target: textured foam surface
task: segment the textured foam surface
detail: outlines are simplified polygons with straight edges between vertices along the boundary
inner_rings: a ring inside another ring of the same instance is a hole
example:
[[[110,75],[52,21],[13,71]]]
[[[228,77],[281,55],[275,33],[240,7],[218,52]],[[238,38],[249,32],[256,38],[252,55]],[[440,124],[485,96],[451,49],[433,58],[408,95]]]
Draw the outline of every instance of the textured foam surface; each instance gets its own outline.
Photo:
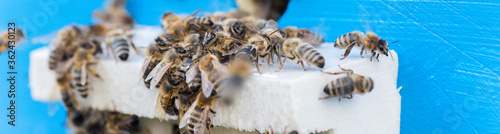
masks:
[[[317,49],[326,59],[325,71],[333,72],[340,71],[336,65],[340,65],[344,68],[351,69],[356,73],[371,77],[374,81],[375,87],[372,92],[362,95],[354,95],[353,99],[344,99],[340,102],[335,98],[324,100],[317,99],[326,95],[323,91],[324,86],[330,81],[341,76],[334,76],[321,73],[319,69],[312,67],[306,67],[307,71],[302,70],[301,66],[295,62],[287,62],[282,72],[275,72],[279,67],[279,63],[267,68],[263,65],[263,74],[254,73],[244,84],[243,88],[235,96],[236,100],[233,105],[224,107],[215,107],[217,114],[212,120],[213,125],[234,128],[241,130],[252,131],[256,129],[263,132],[272,127],[275,132],[282,132],[286,126],[288,131],[297,129],[300,133],[331,130],[335,133],[399,133],[400,123],[401,98],[396,87],[398,68],[398,55],[391,50],[394,60],[390,57],[380,56],[380,62],[371,61],[367,58],[361,59],[359,55],[359,49],[354,48],[349,57],[344,60],[339,60],[343,50],[338,50],[330,43],[324,43]],[[120,61],[116,62],[110,57],[103,57],[93,69],[99,73],[103,80],[96,79],[91,77],[92,88],[87,99],[81,99],[83,105],[88,105],[99,110],[110,110],[115,109],[120,112],[137,115],[141,117],[155,118],[154,111],[155,102],[159,91],[146,89],[142,82],[138,82],[139,72],[145,57],[135,54],[132,50],[129,60],[125,62]],[[47,101],[59,101],[60,95],[50,95],[57,91],[53,91],[55,83],[54,73],[48,70],[47,60],[49,51],[46,47],[32,51],[30,58],[30,72],[31,94],[34,100]],[[139,37],[156,37],[159,28],[142,27],[136,30],[136,36],[135,43],[142,46],[149,44],[152,39],[144,39]],[[167,117],[167,119],[176,119],[176,117]]]

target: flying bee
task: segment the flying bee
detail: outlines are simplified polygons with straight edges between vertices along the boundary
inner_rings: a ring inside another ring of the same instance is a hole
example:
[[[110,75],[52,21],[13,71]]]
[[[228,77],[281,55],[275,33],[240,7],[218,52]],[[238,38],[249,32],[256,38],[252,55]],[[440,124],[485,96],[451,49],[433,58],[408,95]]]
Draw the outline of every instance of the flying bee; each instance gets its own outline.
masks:
[[[207,98],[201,92],[197,95],[196,99],[190,107],[182,117],[179,124],[179,128],[183,128],[183,127],[187,126],[187,130],[189,134],[203,134],[205,130],[206,129],[210,129],[210,119],[208,115],[210,110],[210,112],[214,113],[212,109],[216,102],[214,97],[212,96]]]
[[[131,41],[132,35],[127,33],[122,29],[116,29],[107,33],[106,38],[106,42],[108,50],[110,50],[115,58],[115,59],[119,59],[118,58],[123,61],[125,61],[128,59],[129,55],[129,48],[131,45],[137,54],[138,52],[133,42]]]
[[[122,29],[129,30],[133,29],[134,25],[135,25],[135,21],[125,8],[127,1],[125,0],[114,0],[108,5],[107,5],[105,9],[100,11],[96,11],[93,13],[93,17],[97,19],[98,19],[104,23],[111,29],[121,28]]]
[[[284,42],[280,49],[281,53],[285,55],[287,59],[293,60],[297,59],[299,64],[300,62],[305,72],[306,70],[304,66],[303,61],[304,60],[307,64],[311,64],[319,68],[323,68],[325,63],[325,60],[321,54],[310,44],[306,42],[304,42],[299,38],[287,38]],[[282,63],[279,72],[284,66],[284,62],[285,64],[286,58]]]
[[[58,33],[57,37],[51,42],[50,46],[52,50],[49,56],[49,69],[51,70],[55,70],[59,65],[68,60],[72,58],[78,46],[76,43],[81,37],[82,35],[81,29],[74,25],[71,25],[60,30]]]
[[[334,75],[343,74],[347,74],[346,76],[338,78],[337,79],[330,82],[325,86],[324,91],[329,96],[319,99],[326,99],[332,97],[340,97],[339,101],[343,98],[351,99],[352,98],[352,94],[364,94],[372,91],[374,86],[373,80],[369,77],[353,73],[353,71],[349,69],[344,69],[339,66],[339,68],[344,72],[329,73],[331,72],[324,72],[327,74]]]
[[[227,88],[228,81],[226,81],[230,75],[227,68],[222,64],[220,63],[218,58],[215,55],[211,54],[207,54],[205,55],[199,59],[198,64],[199,70],[200,68],[202,83],[202,91],[206,98],[214,94],[220,94],[223,90],[223,89]]]
[[[346,49],[345,53],[344,53],[342,58],[339,60],[342,60],[346,58],[349,54],[351,50],[354,46],[360,47],[361,48],[360,55],[362,59],[363,57],[362,55],[364,51],[370,51],[371,53],[370,61],[372,61],[372,58],[376,55],[376,59],[378,60],[379,54],[382,54],[388,56],[389,52],[388,47],[393,43],[397,42],[398,41],[393,42],[388,45],[386,40],[381,39],[379,36],[374,33],[370,32],[366,33],[366,34],[363,38],[363,33],[358,31],[354,31],[343,35],[336,39],[334,46],[336,48],[342,49]],[[376,52],[377,50],[378,54],[376,54]]]
[[[23,40],[25,39],[25,35],[23,31],[24,30],[22,30],[18,28],[16,32],[15,28],[14,31],[11,31],[11,29],[4,31],[0,36],[0,54],[6,51],[10,44],[15,45],[19,44],[21,40]],[[15,43],[10,43],[11,39],[11,37],[14,42]]]
[[[320,34],[308,30],[307,28],[297,29],[298,28],[293,26],[289,26],[279,30],[281,31],[284,38],[299,38],[303,40],[305,42],[307,42],[314,46],[318,46],[323,43],[325,42],[323,36],[319,35]]]
[[[88,94],[89,87],[88,74],[89,74],[97,78],[101,77],[94,71],[90,69],[90,65],[95,65],[97,60],[96,61],[95,55],[101,50],[100,47],[96,41],[81,41],[79,47],[74,56],[70,65],[72,66],[70,69],[71,73],[72,81],[71,83],[73,87],[75,87],[82,97],[86,98]]]
[[[103,112],[106,123],[105,124],[107,133],[127,133],[140,132],[140,126],[139,128],[140,122],[138,116],[132,115],[128,115],[116,112]]]

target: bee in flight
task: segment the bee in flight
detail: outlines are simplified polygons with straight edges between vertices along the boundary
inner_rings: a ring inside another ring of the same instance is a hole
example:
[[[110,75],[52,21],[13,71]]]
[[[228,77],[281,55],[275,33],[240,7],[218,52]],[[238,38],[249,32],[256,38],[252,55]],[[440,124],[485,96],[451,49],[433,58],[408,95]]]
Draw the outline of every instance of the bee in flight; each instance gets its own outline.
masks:
[[[302,39],[298,38],[287,38],[281,47],[279,47],[280,53],[280,55],[284,55],[286,57],[282,63],[279,72],[284,66],[284,62],[285,64],[286,59],[294,60],[296,59],[299,61],[296,63],[301,63],[303,69],[306,71],[305,66],[304,68],[303,59],[307,64],[311,64],[319,68],[323,68],[325,63],[325,59],[323,57],[313,46],[306,42],[303,42]]]
[[[340,97],[339,101],[343,98],[351,99],[352,98],[352,94],[364,94],[372,91],[374,87],[373,80],[369,77],[353,73],[353,71],[349,69],[344,69],[339,66],[339,68],[344,72],[329,73],[331,72],[324,72],[327,74],[334,75],[343,74],[347,74],[346,76],[338,78],[332,81],[331,81],[325,86],[324,91],[329,96],[325,97],[319,99],[326,99],[332,97]]]
[[[280,30],[284,38],[299,38],[303,40],[305,42],[307,42],[314,46],[318,46],[325,42],[324,37],[319,34],[311,31],[310,32],[308,28],[303,28],[299,29],[296,27],[292,26],[288,26]]]
[[[344,56],[339,60],[342,60],[346,58],[349,54],[351,50],[354,46],[361,48],[360,55],[362,59],[364,57],[362,56],[364,51],[370,51],[371,53],[370,61],[372,61],[372,59],[376,54],[376,59],[379,60],[378,58],[380,54],[382,54],[388,56],[389,52],[388,47],[393,43],[397,42],[398,41],[393,42],[388,45],[386,40],[380,38],[379,36],[372,32],[368,32],[363,38],[363,33],[358,31],[355,31],[342,35],[335,40],[334,47],[337,48],[342,49],[346,49],[345,53],[341,56]]]
[[[25,35],[23,31],[24,30],[18,29],[14,31],[10,31],[8,30],[1,33],[0,38],[0,54],[4,52],[12,42],[10,42],[12,37],[14,42],[15,43],[12,43],[16,45],[20,43],[20,41],[25,39]]]

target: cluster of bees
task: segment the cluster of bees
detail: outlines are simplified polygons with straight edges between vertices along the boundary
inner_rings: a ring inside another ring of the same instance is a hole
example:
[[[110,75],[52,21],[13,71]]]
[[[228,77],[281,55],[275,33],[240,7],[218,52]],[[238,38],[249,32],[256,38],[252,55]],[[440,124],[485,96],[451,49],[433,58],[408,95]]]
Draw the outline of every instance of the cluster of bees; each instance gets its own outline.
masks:
[[[282,66],[276,71],[281,71],[287,59],[301,64],[305,71],[304,63],[322,69],[325,64],[325,58],[314,48],[325,42],[322,36],[307,29],[300,29],[291,26],[280,29],[276,21],[257,18],[239,10],[223,13],[208,14],[204,17],[194,17],[200,10],[188,16],[183,18],[171,12],[164,13],[161,17],[163,32],[147,47],[145,55],[146,59],[140,73],[139,79],[147,88],[161,90],[157,98],[155,113],[162,120],[166,115],[179,116],[179,133],[202,133],[212,127],[209,115],[217,113],[212,109],[216,105],[231,105],[233,100],[232,96],[253,71],[253,65],[260,74],[260,61],[269,65],[277,61]],[[139,54],[137,49],[131,40],[133,36],[129,33],[136,23],[124,8],[126,2],[122,0],[115,0],[104,10],[95,12],[94,16],[102,23],[81,27],[73,25],[62,29],[52,43],[54,47],[51,51],[49,62],[49,68],[57,73],[57,83],[68,111],[68,122],[76,128],[77,132],[86,133],[98,132],[109,133],[141,133],[137,116],[123,114],[114,112],[85,109],[79,107],[76,94],[85,99],[89,94],[89,76],[101,78],[91,67],[98,62],[98,55],[103,53],[102,44],[106,47],[115,59],[126,62],[130,54],[131,47]],[[351,70],[341,68],[344,72],[326,73],[334,75],[345,74],[347,75],[332,81],[325,86],[324,91],[328,96],[322,99],[333,97],[346,98],[352,98],[352,94],[361,94],[369,92],[373,89],[373,80],[365,76],[356,74]],[[388,56],[388,43],[372,32],[363,37],[362,32],[352,32],[341,36],[335,42],[334,47],[346,50],[341,60],[348,56],[354,46],[361,48],[361,53],[371,51],[371,59],[376,55],[377,61],[380,54]]]

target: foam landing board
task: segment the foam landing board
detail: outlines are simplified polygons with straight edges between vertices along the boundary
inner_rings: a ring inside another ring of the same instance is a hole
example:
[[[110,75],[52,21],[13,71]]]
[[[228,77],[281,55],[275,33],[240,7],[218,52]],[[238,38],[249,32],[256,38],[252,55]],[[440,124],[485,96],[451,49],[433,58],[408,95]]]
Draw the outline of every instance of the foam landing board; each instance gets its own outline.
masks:
[[[367,58],[360,58],[359,49],[354,48],[349,57],[343,60],[339,60],[343,50],[335,49],[331,43],[326,43],[317,48],[325,58],[326,62],[324,71],[333,72],[340,71],[337,65],[348,69],[352,69],[355,73],[371,77],[374,81],[374,87],[373,91],[364,95],[353,95],[353,99],[344,99],[339,102],[337,97],[319,101],[318,98],[327,96],[322,90],[328,82],[342,76],[342,75],[333,76],[322,73],[316,68],[306,66],[307,71],[303,70],[299,63],[288,61],[281,72],[275,72],[279,67],[279,63],[267,68],[267,64],[262,65],[263,74],[254,73],[244,84],[243,88],[235,95],[236,101],[230,106],[217,106],[214,110],[218,113],[212,119],[212,125],[233,128],[242,131],[253,131],[257,129],[261,132],[270,131],[270,127],[277,133],[282,133],[286,127],[287,131],[296,130],[302,133],[328,131],[335,134],[356,133],[399,133],[400,125],[401,97],[396,87],[398,68],[398,57],[395,51],[391,51],[393,58],[380,55],[380,61],[371,61]],[[85,99],[79,98],[80,103],[85,106],[89,106],[101,110],[116,110],[123,113],[132,114],[148,118],[157,118],[154,113],[154,108],[159,90],[146,89],[142,82],[138,82],[139,72],[145,58],[136,54],[133,51],[127,62],[120,61],[116,62],[110,57],[101,59],[93,69],[99,73],[103,80],[90,77],[91,89],[89,96]],[[54,88],[55,82],[55,73],[48,69],[48,58],[49,52],[48,48],[40,48],[30,53],[30,83],[32,99],[39,101],[60,101],[58,89]],[[150,44],[146,41],[133,40],[137,44]],[[178,117],[166,116],[166,120],[174,120]]]

